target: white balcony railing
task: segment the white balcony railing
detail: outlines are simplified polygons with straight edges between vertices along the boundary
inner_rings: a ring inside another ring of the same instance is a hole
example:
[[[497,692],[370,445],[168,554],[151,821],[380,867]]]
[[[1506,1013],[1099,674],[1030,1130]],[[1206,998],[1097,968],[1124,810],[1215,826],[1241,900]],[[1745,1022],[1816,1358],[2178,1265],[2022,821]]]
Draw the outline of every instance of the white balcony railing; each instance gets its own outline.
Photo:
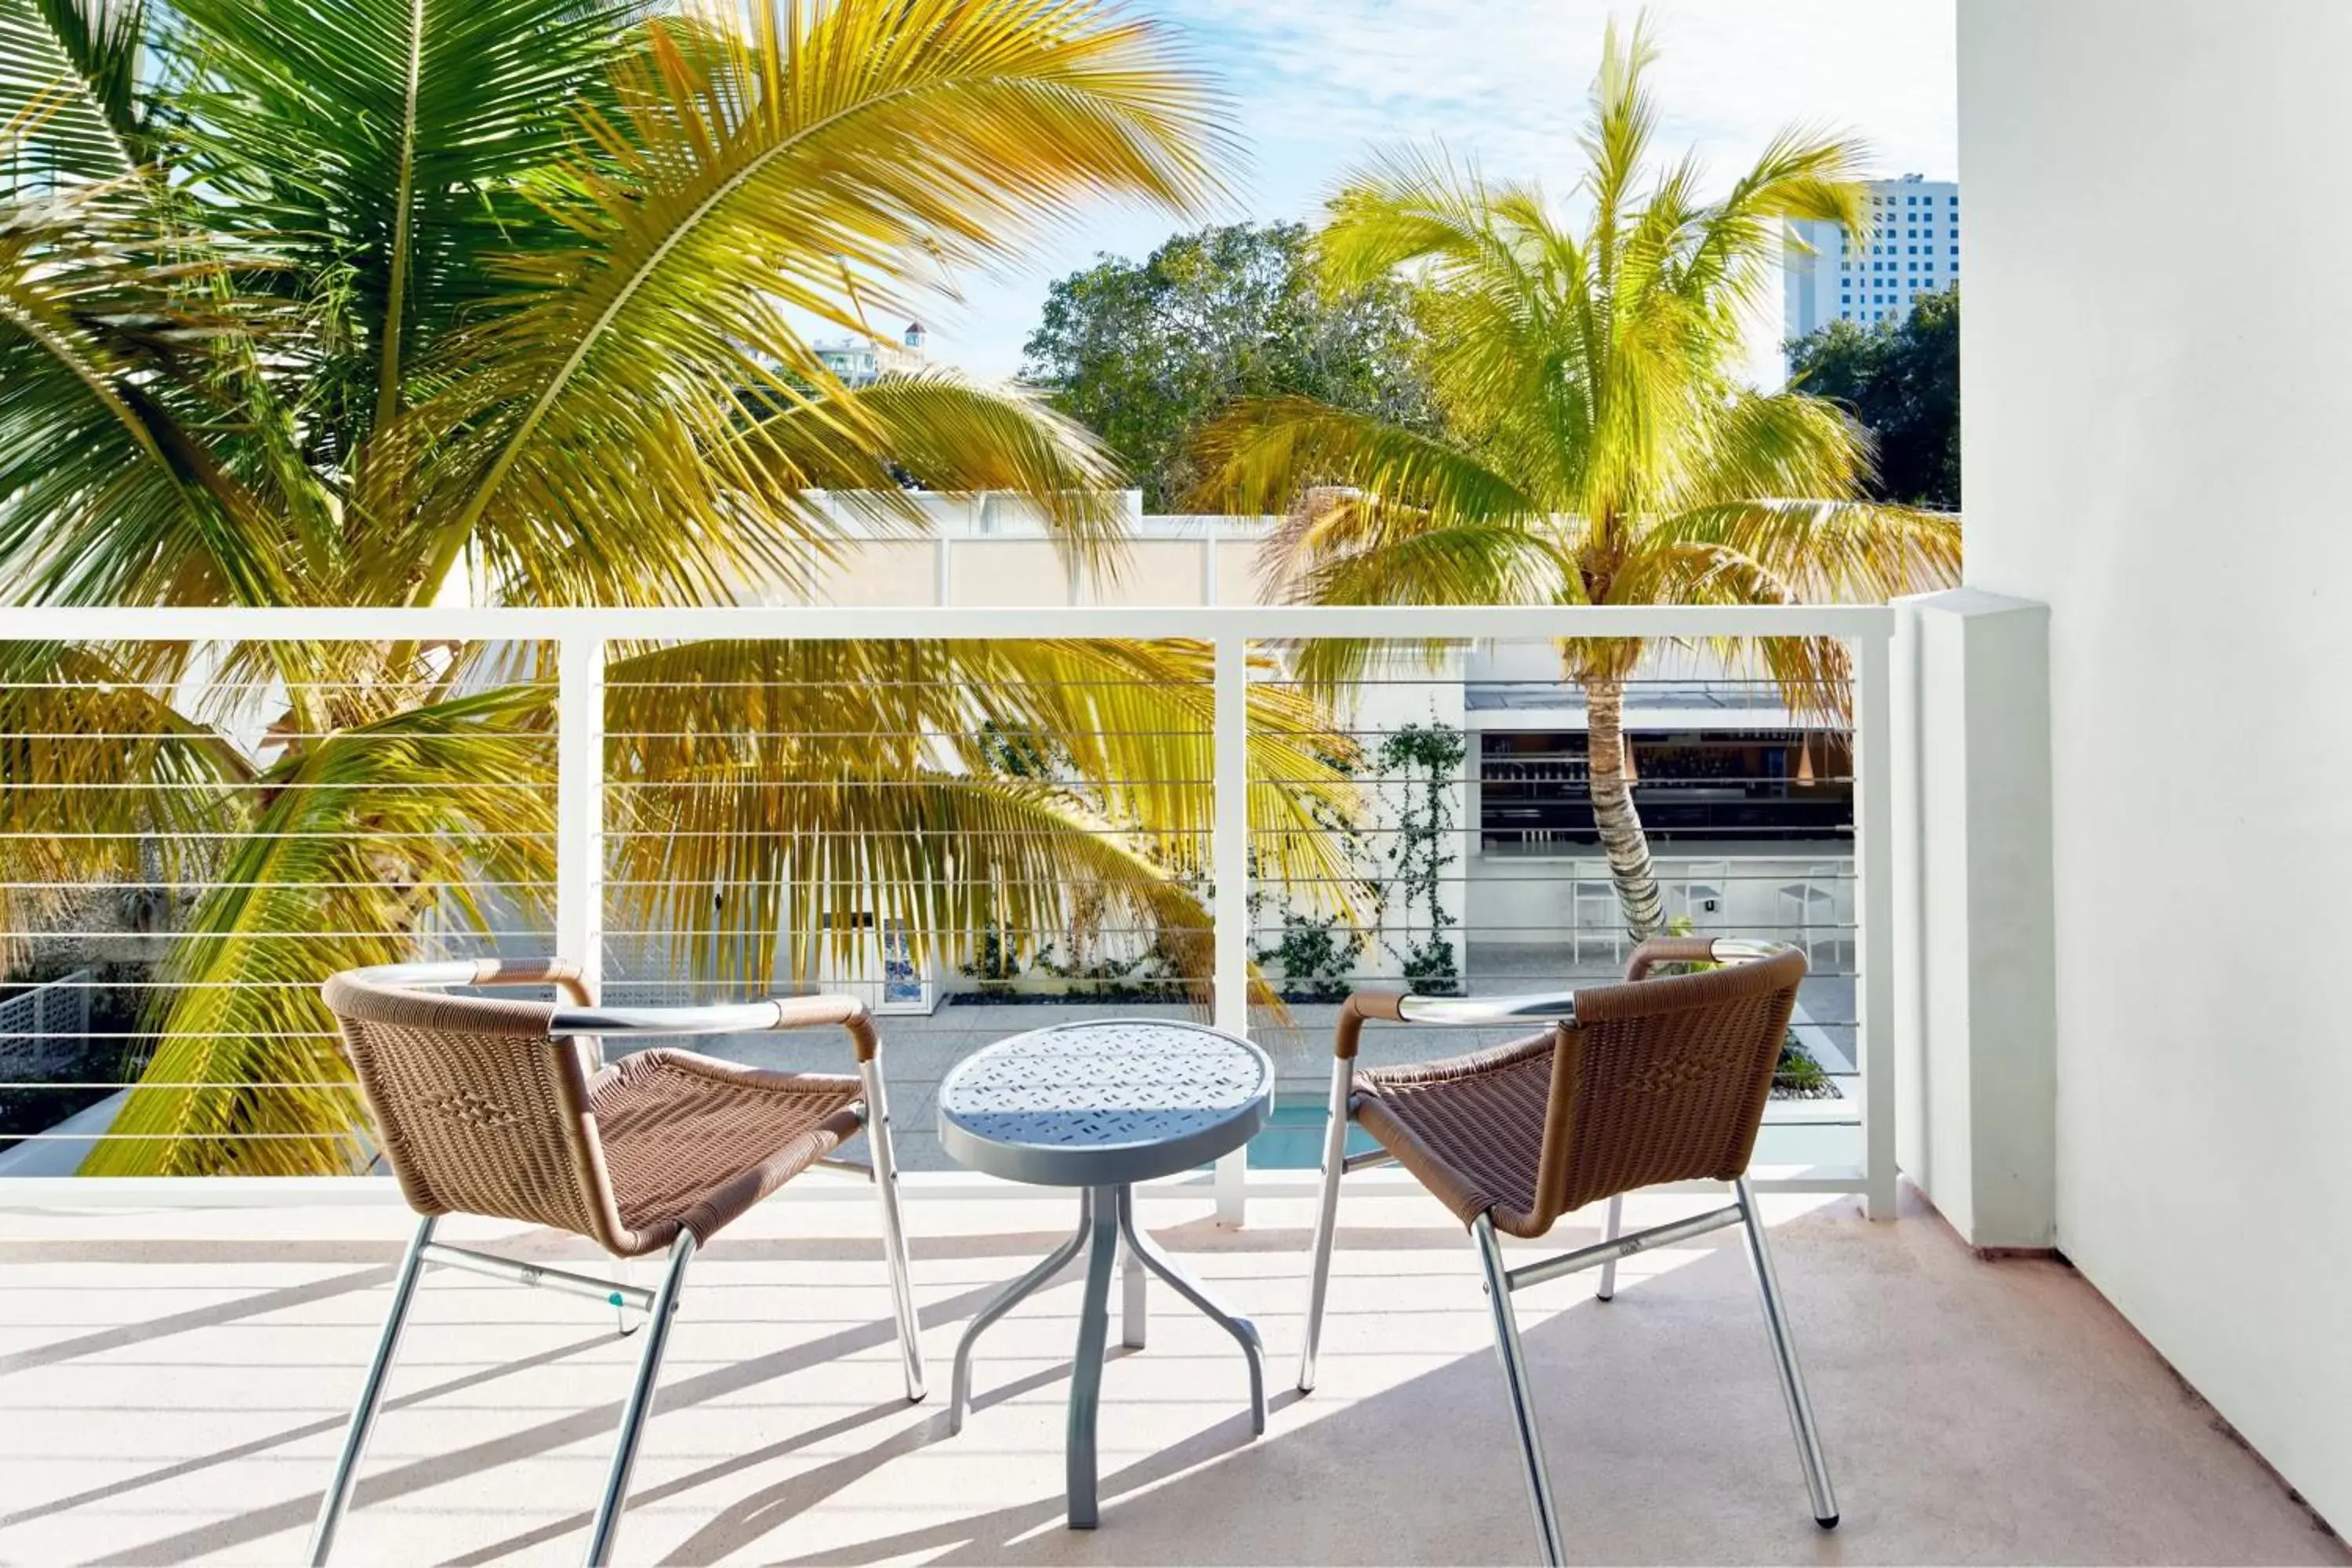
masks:
[[[1653,835],[1669,909],[1707,928],[1807,942],[1828,997],[1809,1022],[1839,1085],[1835,1103],[1776,1105],[1775,1126],[1850,1131],[1838,1151],[1801,1139],[1759,1148],[1759,1186],[1862,1193],[1873,1214],[1892,1215],[1895,1185],[1889,750],[1891,610],[1874,606],[1722,608],[1318,608],[1255,607],[526,609],[16,609],[0,620],[0,640],[84,644],[438,643],[523,649],[513,667],[552,693],[552,724],[533,731],[529,776],[481,782],[514,789],[514,833],[551,838],[551,888],[481,877],[465,921],[427,899],[402,937],[419,950],[467,942],[571,954],[610,984],[712,985],[679,976],[676,947],[698,934],[655,921],[614,927],[613,900],[620,865],[615,850],[647,826],[632,815],[633,751],[660,740],[660,726],[608,716],[659,709],[608,704],[607,664],[614,649],[712,641],[978,640],[1180,641],[1194,647],[1209,778],[1158,782],[1212,792],[1203,851],[1191,857],[1213,947],[1205,1009],[1219,1026],[1316,1050],[1311,1016],[1291,1023],[1250,1004],[1254,949],[1263,957],[1280,921],[1254,872],[1249,755],[1252,688],[1288,681],[1286,649],[1326,637],[1492,649],[1571,637],[1701,641],[1772,637],[1837,638],[1851,653],[1851,731],[1774,758],[1785,774],[1802,763],[1807,785],[1850,785],[1850,815],[1776,843],[1726,816],[1688,811]],[[1391,909],[1385,938],[1321,973],[1318,984],[1399,984],[1395,953],[1457,927],[1470,959],[1457,983],[1485,994],[1561,983],[1545,963],[1596,977],[1614,916],[1588,833],[1544,791],[1578,773],[1572,692],[1531,677],[1469,668],[1388,666],[1389,702],[1360,689],[1334,724],[1370,753],[1423,708],[1464,734],[1457,773],[1430,783],[1453,790],[1450,849],[1421,871],[1430,900],[1451,900],[1434,934]],[[864,959],[835,973],[777,973],[777,984],[861,985],[875,1003],[929,1005],[961,979],[940,965],[912,974],[892,932],[877,930]],[[1248,1194],[1303,1191],[1311,1172],[1247,1164],[1237,1155],[1214,1175],[1222,1209],[1235,1216]],[[1696,706],[1778,701],[1720,672],[1706,682],[1657,676],[1654,689]],[[169,929],[81,933],[52,918],[4,934],[32,942],[86,935],[131,948],[198,940]],[[1369,845],[1368,881],[1379,880],[1381,836],[1400,831],[1377,805],[1347,829]],[[1675,717],[1637,677],[1628,709],[1670,728]],[[100,731],[0,738],[57,746],[123,739]],[[0,779],[34,789],[108,788],[84,766],[67,781]],[[1674,779],[1646,779],[1636,794],[1645,807],[1676,800]],[[311,984],[310,975],[211,976],[215,985]],[[1151,933],[1117,927],[1094,932],[1115,952]],[[285,738],[255,726],[244,740],[258,755]],[[82,1182],[59,1191],[95,1198],[125,1184]],[[34,1148],[47,1136],[89,1147],[87,1126],[21,1142]],[[157,846],[181,829],[158,822],[142,832]],[[855,743],[810,730],[796,743]],[[790,697],[772,692],[767,713],[791,712]],[[1481,952],[1516,955],[1510,964],[1481,963]],[[191,891],[160,870],[158,890]],[[1008,943],[1048,934],[1003,932]]]

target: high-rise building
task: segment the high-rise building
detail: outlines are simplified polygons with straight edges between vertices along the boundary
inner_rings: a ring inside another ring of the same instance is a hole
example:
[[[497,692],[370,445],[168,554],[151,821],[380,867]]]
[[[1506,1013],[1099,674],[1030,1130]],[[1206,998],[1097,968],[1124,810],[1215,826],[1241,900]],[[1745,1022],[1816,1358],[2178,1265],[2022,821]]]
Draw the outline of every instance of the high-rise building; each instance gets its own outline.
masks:
[[[1835,223],[1806,220],[1789,222],[1784,236],[1784,330],[1788,340],[1800,339],[1839,319],[1871,323],[1904,319],[1919,295],[1942,290],[1958,281],[1961,255],[1959,190],[1956,183],[1928,181],[1917,174],[1868,185],[1869,233],[1850,237]]]

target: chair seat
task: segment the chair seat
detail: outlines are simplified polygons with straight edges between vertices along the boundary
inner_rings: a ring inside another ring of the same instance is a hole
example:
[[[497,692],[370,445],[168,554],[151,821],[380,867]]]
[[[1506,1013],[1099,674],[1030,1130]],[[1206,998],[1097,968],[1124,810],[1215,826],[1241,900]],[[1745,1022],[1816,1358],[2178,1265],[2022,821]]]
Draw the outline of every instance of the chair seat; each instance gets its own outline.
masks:
[[[667,1247],[682,1226],[700,1243],[862,1130],[861,1084],[854,1076],[778,1072],[742,1066],[680,1050],[655,1049],[632,1054],[597,1075],[590,1087],[590,1108],[596,1119],[616,1205],[625,1226],[634,1234],[633,1256]]]
[[[1358,1123],[1466,1225],[1489,1213],[1496,1228],[1513,1235],[1536,1237],[1549,1227],[1531,1221],[1556,1052],[1556,1036],[1549,1031],[1510,1044],[1433,1062],[1359,1071],[1353,1104]]]

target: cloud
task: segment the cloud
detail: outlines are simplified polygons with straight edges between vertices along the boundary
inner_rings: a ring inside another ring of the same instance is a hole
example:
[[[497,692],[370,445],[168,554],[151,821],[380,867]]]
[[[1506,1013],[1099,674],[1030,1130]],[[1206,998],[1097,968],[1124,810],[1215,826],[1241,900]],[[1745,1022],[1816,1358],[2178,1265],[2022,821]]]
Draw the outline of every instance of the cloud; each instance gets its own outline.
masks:
[[[1580,163],[1575,142],[1609,20],[1629,26],[1635,12],[1598,0],[1318,0],[1311,5],[1249,4],[1228,0],[1164,0],[1157,8],[1195,37],[1234,89],[1244,128],[1270,164],[1257,173],[1261,183],[1290,184],[1292,153],[1317,146],[1351,159],[1367,145],[1435,138],[1475,154],[1493,173],[1568,184]],[[1790,121],[1822,121],[1864,132],[1883,147],[1889,174],[1924,163],[1948,174],[1955,151],[1951,0],[1661,0],[1644,13],[1662,56],[1653,79],[1664,110],[1663,146],[1696,145],[1726,176]]]

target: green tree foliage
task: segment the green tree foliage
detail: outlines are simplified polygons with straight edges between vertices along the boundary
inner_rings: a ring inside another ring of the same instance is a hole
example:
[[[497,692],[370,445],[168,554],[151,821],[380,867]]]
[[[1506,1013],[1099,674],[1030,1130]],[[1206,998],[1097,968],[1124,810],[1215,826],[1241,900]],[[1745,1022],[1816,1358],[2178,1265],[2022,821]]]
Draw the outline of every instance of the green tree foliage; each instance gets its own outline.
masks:
[[[503,604],[703,604],[796,582],[842,542],[812,490],[855,495],[898,526],[921,526],[900,482],[1034,497],[1070,559],[1116,556],[1120,473],[1097,440],[1030,396],[932,373],[845,387],[815,357],[804,322],[853,331],[961,269],[1017,256],[1039,225],[1100,194],[1193,213],[1218,188],[1216,100],[1160,24],[1090,0],[0,0],[0,635],[16,605],[425,606],[450,593]],[[77,646],[0,640],[0,934],[58,928],[52,890],[115,883],[187,892],[142,1026],[155,1047],[91,1173],[320,1173],[350,1168],[363,1112],[316,988],[334,970],[548,922],[552,744],[545,648],[341,641],[197,646],[133,639]],[[920,951],[996,927],[1035,939],[1068,920],[1077,887],[1110,919],[1165,931],[1185,978],[1207,973],[1207,919],[1189,884],[1209,830],[1210,650],[1198,642],[856,640],[615,646],[607,670],[614,793],[610,868],[623,926],[664,935],[672,963],[750,987],[809,974],[877,920],[901,921]],[[1343,773],[1309,800],[1297,784],[1346,746],[1294,691],[1254,686],[1249,750],[1271,876],[1321,841],[1307,829],[1353,791]]]
[[[1781,225],[1798,217],[1863,227],[1864,148],[1800,126],[1780,133],[1717,199],[1704,199],[1696,162],[1652,156],[1663,110],[1646,84],[1653,53],[1639,28],[1627,39],[1610,30],[1592,93],[1578,205],[1559,206],[1536,184],[1496,180],[1442,151],[1390,153],[1347,180],[1316,246],[1321,284],[1341,291],[1411,276],[1441,428],[1431,433],[1293,395],[1241,400],[1202,432],[1202,502],[1286,516],[1265,547],[1269,574],[1293,601],[1320,604],[1766,605],[1877,599],[1955,580],[1961,540],[1955,518],[1865,499],[1868,439],[1844,410],[1801,391],[1762,394],[1740,384],[1746,312],[1769,297]],[[1659,931],[1665,915],[1620,743],[1627,686],[1643,651],[1638,637],[1565,640],[1561,668],[1586,694],[1592,808],[1630,933],[1638,940]],[[1793,709],[1817,710],[1842,701],[1849,673],[1844,647],[1832,639],[1773,638],[1717,651],[1761,665]],[[1327,637],[1303,646],[1295,665],[1312,689],[1335,689],[1394,647]]]
[[[1053,284],[1040,326],[1025,344],[1024,379],[1049,388],[1055,406],[1096,432],[1139,478],[1150,512],[1179,506],[1198,475],[1190,451],[1198,428],[1235,398],[1293,395],[1415,428],[1430,420],[1410,290],[1402,281],[1382,279],[1338,294],[1317,288],[1311,267],[1312,236],[1304,226],[1242,224],[1173,237],[1141,263],[1108,257]]]
[[[1874,499],[1951,510],[1960,510],[1959,300],[1957,285],[1940,293],[1920,296],[1907,321],[1868,324],[1838,320],[1790,345],[1791,381],[1802,390],[1846,407],[1876,437],[1875,471],[1865,482]]]

